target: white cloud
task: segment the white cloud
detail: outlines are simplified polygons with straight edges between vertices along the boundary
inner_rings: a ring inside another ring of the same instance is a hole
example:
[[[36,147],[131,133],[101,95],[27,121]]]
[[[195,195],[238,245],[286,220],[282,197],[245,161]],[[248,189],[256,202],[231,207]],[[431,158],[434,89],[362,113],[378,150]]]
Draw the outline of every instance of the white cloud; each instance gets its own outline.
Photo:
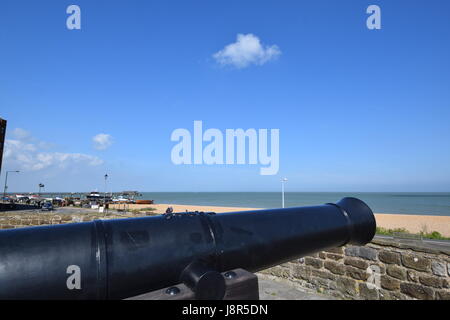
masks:
[[[83,165],[96,166],[102,164],[103,160],[95,156],[78,153],[68,153],[43,151],[42,145],[47,145],[47,142],[37,141],[30,134],[20,135],[24,132],[14,130],[13,132],[16,139],[6,139],[4,147],[4,162],[6,163],[15,170],[32,171],[37,171],[48,168],[64,168],[75,165]],[[29,142],[30,140],[34,142]]]
[[[262,65],[269,61],[277,58],[281,53],[281,52],[277,45],[267,46],[262,45],[259,38],[252,34],[238,34],[235,42],[228,45],[223,49],[213,55],[214,59],[221,65],[231,65],[238,68],[245,68],[252,64],[258,65]]]
[[[108,134],[107,134],[102,133],[98,134],[92,138],[94,144],[94,148],[98,150],[104,150],[111,146],[113,142],[112,140],[112,136]]]
[[[13,141],[27,142],[27,144],[22,146],[23,147],[28,147],[36,148],[42,150],[46,150],[54,148],[55,146],[54,144],[47,142],[41,141],[36,138],[32,136],[30,132],[24,129],[20,128],[16,128],[7,134],[10,135],[13,139],[14,140],[10,140],[12,144],[16,143]]]
[[[28,140],[32,137],[31,136],[30,132],[21,128],[14,128],[16,129],[12,130],[12,135],[15,139],[24,140]]]

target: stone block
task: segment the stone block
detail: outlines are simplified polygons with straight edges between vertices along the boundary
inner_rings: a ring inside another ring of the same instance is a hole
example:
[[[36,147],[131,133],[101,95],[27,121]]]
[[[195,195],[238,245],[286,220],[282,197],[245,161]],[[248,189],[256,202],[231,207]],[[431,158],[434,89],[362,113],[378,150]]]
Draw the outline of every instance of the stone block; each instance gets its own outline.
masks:
[[[381,289],[379,291],[380,300],[411,300],[412,298],[398,291],[389,291]]]
[[[364,260],[358,259],[360,258],[346,257],[344,260],[344,264],[348,265],[361,269],[365,270],[368,268],[369,264]]]
[[[407,280],[411,282],[417,283],[418,281],[419,276],[418,275],[416,271],[408,270],[407,273]]]
[[[418,255],[412,254],[402,254],[402,264],[406,267],[417,270],[418,271],[425,271],[425,272],[429,271],[431,267],[431,263],[429,259]]]
[[[432,300],[434,295],[434,291],[430,288],[428,288],[418,284],[406,283],[406,282],[401,284],[400,288],[402,293],[403,293],[411,297],[422,300]]]
[[[341,254],[345,253],[343,251],[343,247],[336,247],[338,248],[334,248],[326,250],[325,251],[325,252],[337,254]]]
[[[333,260],[338,261],[343,259],[343,256],[341,255],[331,253],[327,253],[326,256],[329,259]]]
[[[445,277],[447,274],[446,267],[445,263],[439,261],[433,260],[431,264],[431,266],[433,274],[438,276]]]
[[[436,276],[424,275],[420,275],[419,278],[419,282],[424,285],[427,286],[438,288],[442,288],[443,283],[441,278],[435,277]]]
[[[381,287],[387,290],[391,290],[389,291],[395,290],[399,290],[400,288],[400,281],[391,277],[384,275],[383,275],[379,278],[381,278]]]
[[[329,287],[330,280],[319,277],[316,277],[312,276],[310,282],[318,287],[326,288],[330,288]]]
[[[369,273],[368,273],[365,271],[351,266],[347,266],[346,269],[346,275],[352,278],[357,280],[361,280],[366,281],[369,277]]]
[[[406,280],[407,274],[406,270],[403,268],[396,265],[388,265],[386,271],[386,273],[392,277],[393,277],[400,280]]]
[[[338,290],[351,296],[356,296],[358,292],[357,284],[356,280],[351,279],[342,277],[337,279],[336,284]]]
[[[443,279],[443,282],[442,287],[445,288],[450,289],[450,278],[445,278],[447,279]]]
[[[311,272],[311,276],[325,278],[323,279],[335,280],[336,278],[336,276],[331,273],[327,271],[323,270],[312,269]]]
[[[449,290],[446,290],[442,291],[437,291],[436,294],[436,299],[441,300],[450,300],[450,292]]]
[[[359,293],[360,297],[366,300],[378,300],[379,298],[379,293],[377,289],[373,287],[373,288],[368,286],[366,283],[359,283]]]
[[[373,249],[374,248],[364,247],[350,246],[345,249],[345,253],[347,256],[358,257],[368,260],[373,260],[373,261],[377,260],[377,250]]]
[[[345,273],[345,265],[332,261],[325,261],[324,265],[326,269],[327,269],[333,273],[335,274],[344,275]]]
[[[305,264],[313,267],[319,269],[323,267],[323,261],[320,260],[320,259],[309,257],[305,257]]]
[[[378,257],[380,261],[381,261],[388,264],[395,264],[400,265],[401,261],[401,257],[399,253],[385,250],[380,250]]]
[[[304,280],[309,281],[311,276],[311,272],[310,268],[302,265],[295,265],[292,270],[292,276],[295,278]]]
[[[384,264],[380,263],[372,263],[368,265],[370,266],[369,267],[372,271],[372,272],[380,274],[385,274],[386,272],[386,268]]]

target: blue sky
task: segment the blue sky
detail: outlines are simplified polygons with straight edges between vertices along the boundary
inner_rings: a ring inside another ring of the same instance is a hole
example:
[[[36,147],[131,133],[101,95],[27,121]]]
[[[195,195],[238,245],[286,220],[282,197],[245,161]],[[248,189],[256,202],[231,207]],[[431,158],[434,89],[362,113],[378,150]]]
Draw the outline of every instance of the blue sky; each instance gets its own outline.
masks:
[[[21,170],[19,174],[10,175],[9,191],[35,191],[39,183],[45,183],[47,191],[103,190],[103,174],[109,173],[108,188],[112,190],[136,189],[142,191],[279,191],[281,177],[288,177],[287,191],[450,191],[450,2],[443,0],[421,1],[166,1],[37,1],[3,0],[0,5],[0,117],[8,119],[7,148],[0,179],[3,186],[5,170]],[[229,129],[276,128],[280,130],[280,169],[276,176],[260,176],[259,165],[174,165],[170,157],[174,142],[170,141],[171,132],[179,127],[193,130],[193,120],[202,120],[205,128]],[[274,46],[279,52],[263,61],[245,66],[223,65],[214,55],[236,41],[237,34],[250,35],[259,38],[263,51]],[[382,30],[368,30],[366,8],[373,3],[381,7]],[[81,9],[81,30],[68,30],[66,7],[76,3]],[[92,139],[99,134],[108,135],[103,145],[96,145]]]

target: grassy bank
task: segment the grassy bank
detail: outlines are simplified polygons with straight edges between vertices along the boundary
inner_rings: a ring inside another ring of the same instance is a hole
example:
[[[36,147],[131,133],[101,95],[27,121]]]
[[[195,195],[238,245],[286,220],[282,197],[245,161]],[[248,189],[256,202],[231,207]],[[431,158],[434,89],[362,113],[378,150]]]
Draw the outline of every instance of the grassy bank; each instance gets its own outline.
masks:
[[[403,228],[385,229],[387,228],[377,227],[376,232],[377,235],[393,236],[404,235],[408,237],[415,238],[433,239],[436,240],[450,240],[450,237],[446,237],[442,236],[439,232],[435,231],[427,233],[422,232],[418,233],[412,233],[407,230]]]

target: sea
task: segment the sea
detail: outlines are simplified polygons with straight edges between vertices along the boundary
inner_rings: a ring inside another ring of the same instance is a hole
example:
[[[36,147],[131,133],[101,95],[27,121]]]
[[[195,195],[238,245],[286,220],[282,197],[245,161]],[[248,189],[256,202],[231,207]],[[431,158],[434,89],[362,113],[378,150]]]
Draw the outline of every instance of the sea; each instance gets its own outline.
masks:
[[[355,197],[362,200],[368,204],[375,213],[400,214],[450,216],[450,193],[407,193],[403,192],[383,193],[353,192],[285,192],[285,207],[308,206],[336,202],[345,197]],[[142,192],[141,199],[153,200],[157,203],[170,204],[202,205],[209,206],[244,207],[259,208],[280,208],[282,205],[282,197],[281,192]]]

